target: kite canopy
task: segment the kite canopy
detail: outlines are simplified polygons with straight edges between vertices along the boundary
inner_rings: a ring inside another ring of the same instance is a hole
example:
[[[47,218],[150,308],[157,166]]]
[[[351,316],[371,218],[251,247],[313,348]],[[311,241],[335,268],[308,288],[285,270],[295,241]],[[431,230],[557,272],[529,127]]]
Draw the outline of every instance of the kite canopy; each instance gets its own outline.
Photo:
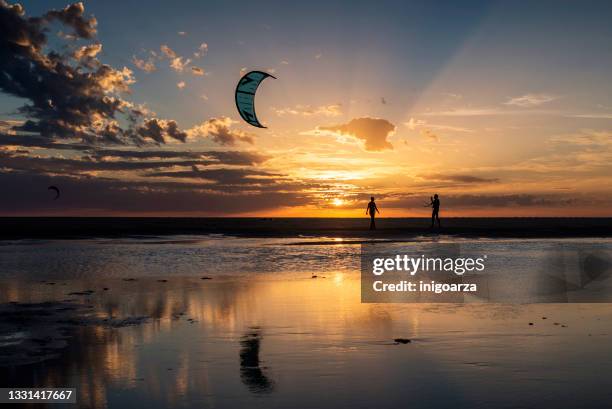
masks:
[[[258,120],[256,115],[254,103],[255,94],[260,83],[265,79],[269,77],[276,79],[275,77],[267,73],[259,71],[251,71],[243,76],[238,83],[235,93],[235,100],[238,111],[243,120],[253,126],[261,128],[266,128]]]
[[[56,195],[54,199],[55,200],[57,200],[60,196],[60,191],[58,187],[52,185],[48,187],[48,190],[52,190],[55,191]]]

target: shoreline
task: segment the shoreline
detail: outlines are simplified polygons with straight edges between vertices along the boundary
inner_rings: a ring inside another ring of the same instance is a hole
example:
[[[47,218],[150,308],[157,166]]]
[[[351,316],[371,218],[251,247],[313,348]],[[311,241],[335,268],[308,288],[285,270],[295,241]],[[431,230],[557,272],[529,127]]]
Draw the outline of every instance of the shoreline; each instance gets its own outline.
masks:
[[[0,217],[0,240],[39,239],[67,239],[147,237],[178,235],[207,235],[216,234],[249,238],[326,237],[349,238],[401,238],[408,239],[420,236],[452,236],[474,238],[551,238],[612,237],[612,218],[447,218],[442,220],[443,228],[429,229],[429,218],[381,218],[377,220],[378,230],[368,231],[369,222],[368,218],[156,218],[108,217]]]

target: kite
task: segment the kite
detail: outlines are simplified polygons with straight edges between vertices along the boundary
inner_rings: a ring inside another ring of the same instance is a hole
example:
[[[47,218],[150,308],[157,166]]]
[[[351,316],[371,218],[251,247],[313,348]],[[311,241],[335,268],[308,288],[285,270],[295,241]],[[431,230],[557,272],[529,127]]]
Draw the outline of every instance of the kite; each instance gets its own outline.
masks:
[[[269,77],[275,79],[277,78],[265,72],[257,71],[252,71],[245,74],[239,81],[235,93],[235,100],[238,111],[243,120],[253,126],[261,128],[267,128],[261,124],[257,118],[254,104],[255,94],[260,83],[265,79]]]
[[[52,185],[48,187],[48,190],[52,190],[55,191],[56,195],[54,199],[55,200],[57,200],[60,196],[60,191],[58,187]]]

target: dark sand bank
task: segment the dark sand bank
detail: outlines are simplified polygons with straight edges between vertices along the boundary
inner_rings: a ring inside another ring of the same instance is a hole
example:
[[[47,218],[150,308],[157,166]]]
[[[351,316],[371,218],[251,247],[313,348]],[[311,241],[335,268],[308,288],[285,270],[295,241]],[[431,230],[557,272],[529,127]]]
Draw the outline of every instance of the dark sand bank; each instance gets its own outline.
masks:
[[[429,218],[382,218],[377,221],[378,231],[368,231],[369,220],[365,218],[62,218],[29,218],[0,218],[0,239],[18,239],[39,238],[44,239],[63,238],[152,236],[183,234],[189,235],[220,234],[248,237],[295,237],[300,236],[323,237],[354,237],[407,238],[419,235],[442,234],[475,237],[612,237],[612,218],[445,218],[441,229],[429,229]]]

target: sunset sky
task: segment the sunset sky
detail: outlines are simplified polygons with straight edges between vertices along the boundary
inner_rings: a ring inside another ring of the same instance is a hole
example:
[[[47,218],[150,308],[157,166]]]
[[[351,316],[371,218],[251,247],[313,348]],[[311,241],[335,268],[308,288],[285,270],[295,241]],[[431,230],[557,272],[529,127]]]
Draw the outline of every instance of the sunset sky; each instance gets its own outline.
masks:
[[[20,6],[0,0],[0,184],[3,190],[0,215],[72,215],[317,216],[363,216],[369,196],[375,195],[383,216],[424,216],[429,195],[440,194],[444,216],[612,216],[612,2],[379,1],[357,2],[92,1],[74,4],[58,1],[22,1]],[[242,72],[264,70],[278,78],[264,80],[256,97],[257,117],[268,129],[253,128],[241,120],[234,104],[234,90]],[[56,185],[63,194],[55,201],[47,186]]]

